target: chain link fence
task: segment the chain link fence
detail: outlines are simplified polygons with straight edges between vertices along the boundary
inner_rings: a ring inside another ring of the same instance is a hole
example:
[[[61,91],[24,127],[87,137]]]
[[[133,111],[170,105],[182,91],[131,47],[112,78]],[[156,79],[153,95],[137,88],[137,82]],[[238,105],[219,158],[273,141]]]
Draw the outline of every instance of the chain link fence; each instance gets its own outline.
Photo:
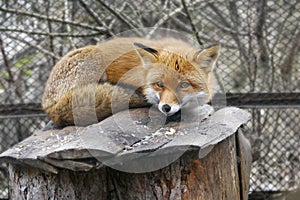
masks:
[[[299,148],[300,134],[299,136],[300,128],[299,119],[300,109],[286,108],[263,108],[253,109],[248,110],[252,113],[253,118],[247,125],[247,136],[251,139],[252,147],[252,153],[254,161],[252,165],[252,173],[250,181],[250,191],[284,192],[299,189],[299,179],[300,175],[299,164],[300,153]]]
[[[245,128],[247,137],[252,141],[254,162],[252,167],[250,192],[282,192],[299,189],[300,179],[299,155],[300,127],[300,103],[292,105],[284,104],[272,106],[272,101],[277,99],[270,99],[270,93],[300,93],[300,61],[299,57],[300,43],[300,2],[296,0],[287,1],[263,0],[208,1],[200,0],[191,1],[185,0],[157,0],[153,1],[133,0],[122,1],[110,0],[22,0],[0,0],[0,131],[0,153],[46,125],[47,119],[40,109],[40,104],[45,83],[52,67],[61,57],[71,50],[89,44],[96,44],[121,32],[135,28],[152,27],[168,28],[193,35],[195,40],[203,47],[218,43],[222,46],[221,55],[217,65],[218,81],[222,83],[224,92],[233,94],[240,93],[245,94],[258,93],[263,98],[250,106],[246,106],[241,103],[235,105],[249,110],[252,114],[252,119]],[[0,167],[0,198],[7,198],[8,194],[5,168],[2,163]],[[261,102],[268,101],[268,107]],[[267,199],[267,195],[260,198]]]

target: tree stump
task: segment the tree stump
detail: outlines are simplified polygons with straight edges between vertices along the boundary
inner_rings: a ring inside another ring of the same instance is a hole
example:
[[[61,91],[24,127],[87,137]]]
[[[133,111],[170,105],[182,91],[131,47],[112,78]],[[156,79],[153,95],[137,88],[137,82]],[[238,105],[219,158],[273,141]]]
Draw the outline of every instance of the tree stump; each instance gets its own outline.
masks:
[[[0,155],[0,161],[9,163],[9,190],[11,199],[166,199],[206,199],[247,199],[251,159],[250,145],[243,135],[240,127],[249,120],[250,115],[246,112],[237,108],[223,108],[213,113],[209,106],[204,106],[201,119],[184,121],[176,119],[169,121],[158,114],[147,109],[135,109],[118,113],[102,122],[86,127],[67,127],[61,130],[51,130],[38,132]]]

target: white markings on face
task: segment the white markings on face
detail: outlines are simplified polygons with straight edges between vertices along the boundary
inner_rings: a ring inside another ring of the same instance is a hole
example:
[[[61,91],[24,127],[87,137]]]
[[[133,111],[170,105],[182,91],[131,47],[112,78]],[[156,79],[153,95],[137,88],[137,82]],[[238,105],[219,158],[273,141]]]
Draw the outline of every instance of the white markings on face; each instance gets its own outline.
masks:
[[[167,102],[161,103],[159,93],[153,89],[151,85],[148,85],[145,92],[146,92],[146,98],[149,104],[150,103],[156,105],[158,105],[158,108],[160,111],[161,112],[167,116],[170,116],[176,113],[181,109],[183,108],[189,110],[191,109],[192,110],[198,107],[203,105],[206,101],[205,100],[206,93],[205,91],[201,91],[197,93],[194,93],[186,95],[182,100],[182,102],[179,106],[179,104],[170,105],[168,104],[171,108],[169,112],[165,112],[163,108],[164,105],[168,103]]]
[[[158,92],[157,92],[150,86],[149,85],[146,89],[146,98],[148,102],[149,103],[154,104],[158,104],[160,100],[160,96],[159,96]]]
[[[158,108],[160,111],[161,112],[167,116],[170,116],[176,113],[181,109],[180,105],[175,105],[177,104],[173,105],[168,105],[172,108],[171,109],[169,112],[165,112],[162,108],[164,104],[159,103]]]

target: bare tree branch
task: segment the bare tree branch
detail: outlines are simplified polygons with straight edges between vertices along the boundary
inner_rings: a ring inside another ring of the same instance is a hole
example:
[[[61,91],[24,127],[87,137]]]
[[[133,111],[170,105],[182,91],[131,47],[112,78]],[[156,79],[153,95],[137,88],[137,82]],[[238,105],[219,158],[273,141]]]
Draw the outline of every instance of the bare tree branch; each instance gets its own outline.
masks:
[[[264,27],[266,19],[265,17],[266,15],[266,0],[261,0],[257,7],[258,11],[258,15],[257,22],[255,29],[255,33],[254,31],[261,53],[260,58],[262,61],[262,67],[267,67],[267,62],[263,61],[266,59],[267,59],[267,50],[263,40],[264,36]]]
[[[201,40],[199,36],[199,32],[196,27],[194,23],[194,21],[188,8],[186,4],[185,0],[181,0],[181,2],[186,13],[187,17],[189,21],[193,32],[199,45],[202,46],[203,46],[203,42]]]
[[[177,27],[188,33],[192,33],[192,31],[191,27],[187,25],[187,24],[183,22],[175,16],[171,16],[170,18],[173,24],[177,26],[179,26]]]
[[[240,33],[236,31],[233,30],[229,22],[227,21],[225,16],[223,16],[223,15],[219,8],[218,8],[212,3],[208,3],[208,5],[215,13],[219,18],[223,25],[224,23],[225,27],[227,27],[228,30],[230,30],[230,33],[232,37],[237,44],[239,50],[241,54],[244,58],[246,60],[248,60],[248,55],[245,50],[246,49],[245,47],[240,40],[238,36]]]
[[[225,47],[233,49],[237,49],[238,47],[234,42],[230,41],[227,40],[218,35],[213,36],[213,37],[203,33],[199,32],[198,34],[201,39],[206,41],[209,42],[214,43],[218,43],[222,45],[222,47]],[[191,27],[186,25],[186,24],[181,21],[174,16],[172,16],[171,19],[175,25],[182,29],[184,31],[188,33],[192,33]]]
[[[268,83],[266,82],[268,81],[265,76],[268,74],[266,72],[269,68],[269,57],[267,49],[264,38],[264,28],[266,21],[266,8],[267,4],[266,0],[262,0],[257,4],[257,8],[258,16],[257,21],[254,33],[255,34],[258,46],[258,49],[257,62],[255,66],[255,75],[258,75],[257,74],[258,67],[262,69],[263,69],[264,73],[262,74],[263,76],[263,80],[267,80],[264,82]],[[273,88],[269,88],[269,91],[273,90],[271,89]],[[256,80],[256,76],[255,77]]]
[[[247,73],[247,78],[249,81],[249,83],[250,91],[254,91],[255,87],[255,79],[252,77],[256,77],[252,75],[255,74],[254,70],[253,61],[255,61],[255,49],[253,46],[253,41],[255,40],[254,35],[255,34],[249,34],[247,38],[247,44],[244,45],[247,46],[246,53],[248,55],[248,59],[241,59],[243,65],[245,65],[245,70]],[[254,14],[255,16],[257,15],[253,13],[252,10],[253,5],[251,5],[251,0],[248,0],[246,5],[246,12],[247,16],[246,19],[247,27],[247,31],[252,32],[253,30],[252,24],[253,25],[254,24],[253,22]]]
[[[65,20],[60,19],[52,17],[48,17],[44,15],[28,12],[18,10],[14,9],[10,9],[2,7],[0,7],[0,11],[1,11],[18,15],[31,17],[43,20],[49,20],[54,22],[63,23],[64,23],[75,26],[92,30],[97,31],[100,33],[105,34],[107,33],[107,30],[105,28],[101,27],[90,26],[90,25],[73,21]]]
[[[239,16],[237,8],[236,3],[235,1],[226,0],[228,5],[228,10],[230,11],[229,15],[230,13],[230,18],[234,25],[233,29],[237,32],[238,32],[242,31],[238,28],[241,28],[239,27],[240,23],[240,16]]]
[[[9,62],[5,51],[3,41],[1,35],[0,36],[0,48],[2,56],[4,61],[4,65],[6,69],[6,73],[7,72],[9,77],[8,82],[10,84],[14,86],[14,89],[15,93],[20,100],[22,101],[22,94],[19,89],[19,85],[18,84],[14,78],[13,74],[11,70]]]
[[[148,36],[150,36],[164,23],[171,17],[181,12],[183,8],[184,7],[178,7],[178,8],[169,13],[165,15],[161,18],[160,19],[153,27],[154,27],[148,34]]]
[[[0,36],[0,48],[2,56],[4,61],[4,65],[8,73],[10,81],[13,81],[14,79],[11,71],[10,68],[9,62],[4,48],[3,41],[1,35]]]
[[[113,18],[109,25],[109,29],[112,29],[115,24],[117,23],[118,19],[117,18]],[[119,9],[119,12],[122,13],[125,9],[127,5],[127,4],[126,0]],[[142,24],[141,22],[139,26],[142,26]],[[133,6],[134,6],[134,4],[130,5]]]
[[[25,40],[19,37],[15,37],[9,34],[7,34],[8,37],[17,41],[19,41],[29,46],[30,47],[31,47],[38,50],[46,55],[50,56],[51,57],[56,59],[56,60],[60,59],[60,57],[56,55],[52,52],[47,50],[41,46],[37,44],[33,44],[32,42],[28,42]]]
[[[206,13],[204,12],[199,12],[199,15],[215,26],[219,29],[223,31],[225,33],[236,34],[234,35],[248,36],[249,34],[249,32],[238,32],[232,29],[229,23],[225,20],[223,15],[221,15],[218,17],[222,20],[222,24],[218,23],[217,22],[215,19]],[[218,14],[220,14],[220,10],[213,5],[214,4],[209,3],[209,5],[212,5],[214,9],[212,10]],[[227,26],[228,25],[230,26]]]
[[[292,43],[292,45],[289,51],[283,55],[285,55],[285,56],[280,65],[281,70],[281,74],[283,81],[283,82],[287,83],[289,80],[291,75],[293,63],[294,63],[296,56],[299,53],[300,49],[300,30],[298,25],[298,29],[294,37],[293,38],[291,45]]]
[[[97,0],[97,2],[98,2],[110,12],[115,16],[122,22],[130,28],[133,29],[139,28],[136,26],[130,21],[125,18],[124,15],[123,15],[119,12],[118,12],[112,8],[103,1],[101,0]]]
[[[48,20],[47,21],[48,32],[50,33],[49,38],[49,48],[51,52],[54,52],[54,43],[53,45],[54,38],[55,37],[51,36],[52,30],[53,32],[52,28],[53,30],[52,25],[50,20]],[[46,15],[48,19],[49,19],[50,15],[49,17],[50,3],[50,1],[46,0],[44,0],[44,4],[46,4]],[[51,57],[52,63],[53,65],[56,61],[57,60],[53,57]]]
[[[71,21],[72,19],[71,15],[71,11],[69,10],[73,9],[74,4],[73,3],[71,7],[71,2],[68,1],[70,0],[64,0],[64,2],[63,7],[64,5],[63,14],[63,21],[67,21],[65,20]],[[62,30],[66,29],[68,33],[69,32],[73,32],[73,27],[68,24],[64,23],[63,22],[61,26]],[[76,47],[74,39],[72,37],[68,37],[68,39],[73,50],[74,49],[76,48]],[[59,55],[62,56],[63,56],[63,46],[61,45],[59,49]]]
[[[98,25],[103,27],[107,30],[107,34],[108,36],[112,36],[114,35],[111,31],[109,27],[107,26],[105,22],[101,21],[100,22],[100,17],[98,16],[97,15],[83,0],[79,0],[80,5],[84,8],[87,12],[94,20]]]
[[[61,37],[92,37],[102,35],[102,34],[98,32],[94,33],[86,34],[82,34],[64,33],[53,33],[37,31],[30,31],[19,29],[3,27],[0,27],[0,31],[7,32],[16,32],[25,33],[31,35],[42,35],[46,36]]]
[[[118,7],[119,13],[123,13],[127,11],[126,10],[131,13],[135,15],[131,17],[132,18],[127,20],[133,21],[134,21],[134,25],[137,27],[143,27],[143,25],[142,20],[141,22],[142,17],[138,15],[139,7],[140,9],[139,5],[136,4],[137,1],[131,1],[133,2],[126,1],[125,0],[119,9]],[[130,10],[129,11],[126,9],[130,8]],[[133,20],[132,19],[133,17]]]

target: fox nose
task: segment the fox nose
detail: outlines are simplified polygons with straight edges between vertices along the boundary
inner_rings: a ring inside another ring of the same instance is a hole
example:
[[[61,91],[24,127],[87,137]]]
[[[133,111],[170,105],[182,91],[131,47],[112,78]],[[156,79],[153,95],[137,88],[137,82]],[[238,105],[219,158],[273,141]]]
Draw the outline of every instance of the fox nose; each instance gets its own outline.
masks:
[[[164,104],[162,107],[162,110],[166,113],[168,113],[171,109],[171,108],[168,104]]]

